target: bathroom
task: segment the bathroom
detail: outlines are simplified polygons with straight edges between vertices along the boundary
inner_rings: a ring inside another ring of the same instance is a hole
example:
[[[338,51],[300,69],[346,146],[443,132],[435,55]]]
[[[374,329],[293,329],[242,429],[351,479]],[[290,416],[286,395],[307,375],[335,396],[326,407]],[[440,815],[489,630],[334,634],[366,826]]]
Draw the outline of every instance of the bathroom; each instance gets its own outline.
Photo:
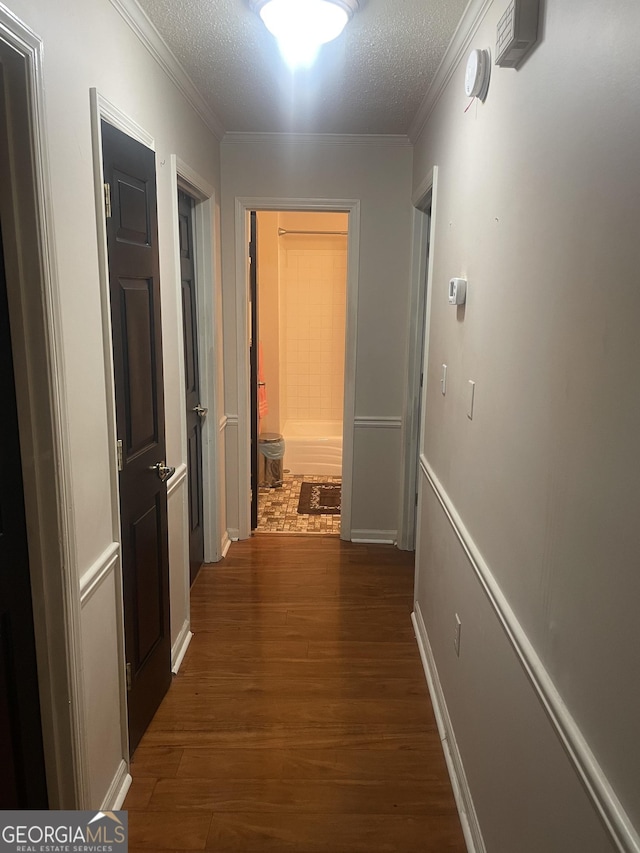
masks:
[[[337,485],[341,482],[344,380],[348,214],[328,212],[258,211],[257,216],[257,268],[258,334],[260,352],[258,409],[260,436],[280,434],[284,439],[284,483],[282,489],[261,489],[262,509],[258,529],[268,532],[339,532],[340,516],[336,511],[309,516],[300,513],[298,503],[301,481]]]

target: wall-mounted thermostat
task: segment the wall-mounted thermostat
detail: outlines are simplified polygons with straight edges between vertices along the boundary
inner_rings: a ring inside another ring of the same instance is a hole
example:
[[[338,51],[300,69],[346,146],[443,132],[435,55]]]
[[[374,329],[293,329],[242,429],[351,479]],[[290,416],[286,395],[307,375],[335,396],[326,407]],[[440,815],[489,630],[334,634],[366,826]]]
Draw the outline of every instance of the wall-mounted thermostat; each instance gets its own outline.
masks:
[[[464,304],[466,300],[466,296],[467,280],[460,278],[452,278],[449,282],[448,300],[450,304],[459,305]]]

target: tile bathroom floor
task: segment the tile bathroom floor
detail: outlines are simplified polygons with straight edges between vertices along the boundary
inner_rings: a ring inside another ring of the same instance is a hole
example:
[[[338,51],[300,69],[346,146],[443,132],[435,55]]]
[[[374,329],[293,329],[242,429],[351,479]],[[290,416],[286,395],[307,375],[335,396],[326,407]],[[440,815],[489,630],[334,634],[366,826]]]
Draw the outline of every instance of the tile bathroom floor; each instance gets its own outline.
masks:
[[[279,488],[260,487],[258,499],[258,526],[255,532],[282,533],[311,533],[340,535],[340,514],[326,515],[304,515],[297,512],[302,482],[319,483],[341,483],[341,477],[322,475],[295,475],[285,474],[283,486]]]

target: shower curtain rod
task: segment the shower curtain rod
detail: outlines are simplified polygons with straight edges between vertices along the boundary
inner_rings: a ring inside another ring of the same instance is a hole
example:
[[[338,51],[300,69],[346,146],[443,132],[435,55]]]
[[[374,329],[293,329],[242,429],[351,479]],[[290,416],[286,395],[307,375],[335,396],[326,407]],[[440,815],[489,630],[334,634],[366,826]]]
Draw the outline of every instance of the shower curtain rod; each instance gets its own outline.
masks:
[[[348,236],[348,231],[317,231],[293,230],[289,230],[282,228],[278,228],[278,236],[291,235],[331,235]]]

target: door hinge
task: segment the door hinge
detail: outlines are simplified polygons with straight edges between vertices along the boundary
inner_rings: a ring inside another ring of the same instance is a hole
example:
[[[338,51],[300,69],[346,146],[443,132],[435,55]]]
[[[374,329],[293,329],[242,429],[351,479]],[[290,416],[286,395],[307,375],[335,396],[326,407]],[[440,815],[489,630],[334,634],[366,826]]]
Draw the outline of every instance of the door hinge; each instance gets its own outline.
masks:
[[[132,673],[131,664],[127,662],[126,667],[126,677],[127,691],[130,691],[132,688]]]
[[[117,444],[117,460],[118,470],[120,473],[123,469],[123,441],[118,439]]]
[[[418,506],[418,492],[416,492],[415,497],[415,506]]]
[[[105,182],[104,185],[105,209],[105,215],[107,219],[112,217],[111,188],[109,183]]]
[[[423,386],[424,374],[425,373],[421,372],[420,377],[420,385],[421,389]]]

